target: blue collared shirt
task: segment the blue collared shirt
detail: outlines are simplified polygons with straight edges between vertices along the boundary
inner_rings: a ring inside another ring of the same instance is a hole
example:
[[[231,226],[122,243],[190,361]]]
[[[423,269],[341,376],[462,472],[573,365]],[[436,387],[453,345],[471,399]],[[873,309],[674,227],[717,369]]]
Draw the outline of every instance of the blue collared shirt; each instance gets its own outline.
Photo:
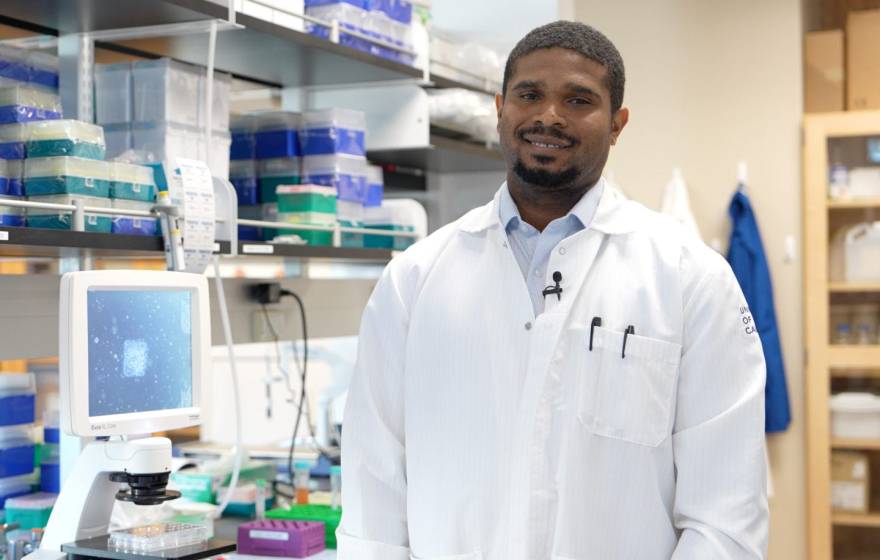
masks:
[[[523,275],[536,316],[544,311],[544,299],[541,293],[545,287],[552,284],[552,271],[548,275],[547,268],[551,253],[558,244],[571,235],[588,227],[594,216],[604,189],[604,179],[600,179],[578,202],[565,216],[555,219],[541,232],[531,225],[522,220],[517,207],[510,194],[506,182],[501,188],[499,204],[499,217],[505,228],[510,246]]]

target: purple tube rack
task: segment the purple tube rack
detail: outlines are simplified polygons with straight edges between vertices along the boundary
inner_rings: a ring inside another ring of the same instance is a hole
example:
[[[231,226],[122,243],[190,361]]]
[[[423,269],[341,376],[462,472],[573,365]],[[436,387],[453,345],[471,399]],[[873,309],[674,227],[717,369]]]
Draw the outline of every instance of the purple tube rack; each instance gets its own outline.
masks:
[[[300,558],[304,558],[319,553],[325,549],[325,528],[323,522],[312,522],[288,520],[260,520],[241,524],[238,529],[238,552],[243,554]]]

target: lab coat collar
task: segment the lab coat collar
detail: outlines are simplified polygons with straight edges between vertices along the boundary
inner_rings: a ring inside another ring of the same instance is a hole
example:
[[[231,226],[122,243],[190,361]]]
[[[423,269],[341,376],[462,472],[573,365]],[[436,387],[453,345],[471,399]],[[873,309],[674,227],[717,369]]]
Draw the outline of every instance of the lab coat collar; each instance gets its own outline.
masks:
[[[638,205],[632,203],[625,198],[622,193],[610,185],[602,178],[604,185],[603,192],[594,216],[588,228],[607,234],[624,234],[635,230],[639,219]],[[459,227],[461,231],[468,233],[479,233],[495,227],[504,229],[499,216],[499,209],[502,190],[506,188],[506,182],[495,194],[493,201],[483,206],[473,210],[463,217]]]

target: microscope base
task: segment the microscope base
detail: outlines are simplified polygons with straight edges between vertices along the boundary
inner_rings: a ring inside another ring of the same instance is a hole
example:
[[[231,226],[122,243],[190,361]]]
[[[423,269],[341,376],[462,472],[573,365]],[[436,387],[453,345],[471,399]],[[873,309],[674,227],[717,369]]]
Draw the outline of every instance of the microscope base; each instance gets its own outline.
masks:
[[[212,539],[200,544],[169,549],[164,549],[146,553],[130,553],[116,550],[108,546],[109,535],[101,536],[60,546],[64,555],[71,560],[83,560],[97,558],[111,560],[197,560],[208,557],[236,551],[236,545],[234,541],[217,539]]]

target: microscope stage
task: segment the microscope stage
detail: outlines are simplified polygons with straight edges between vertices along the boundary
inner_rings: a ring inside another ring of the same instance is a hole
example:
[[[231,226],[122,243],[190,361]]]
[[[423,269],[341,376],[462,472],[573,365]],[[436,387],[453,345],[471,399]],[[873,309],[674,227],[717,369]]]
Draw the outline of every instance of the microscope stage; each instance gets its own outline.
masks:
[[[113,560],[195,560],[236,551],[235,541],[218,539],[212,539],[200,544],[160,550],[144,553],[136,553],[119,551],[109,545],[109,535],[102,536],[67,544],[61,546],[62,552],[67,553],[71,559],[99,558]]]

